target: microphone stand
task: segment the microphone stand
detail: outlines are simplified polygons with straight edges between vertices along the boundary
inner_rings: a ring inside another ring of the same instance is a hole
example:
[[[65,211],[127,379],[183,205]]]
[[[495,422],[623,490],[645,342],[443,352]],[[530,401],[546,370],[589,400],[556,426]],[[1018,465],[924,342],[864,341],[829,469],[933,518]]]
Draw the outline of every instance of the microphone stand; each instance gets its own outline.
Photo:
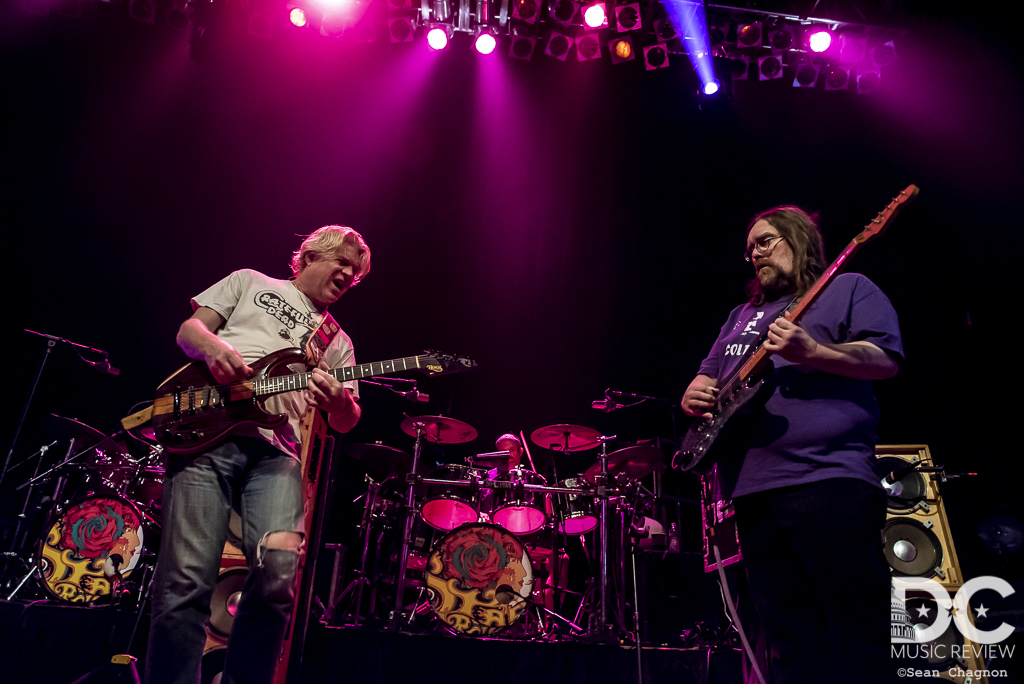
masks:
[[[58,342],[62,342],[76,349],[76,353],[84,362],[95,367],[101,366],[100,362],[93,362],[85,359],[77,349],[101,355],[105,359],[109,356],[106,351],[85,345],[79,344],[63,338],[25,329],[27,333],[45,338],[47,341],[45,350],[38,366],[30,389],[14,432],[3,466],[0,470],[0,484],[1,486],[8,471],[14,451],[47,360]],[[120,372],[105,362],[104,372],[116,375]]]

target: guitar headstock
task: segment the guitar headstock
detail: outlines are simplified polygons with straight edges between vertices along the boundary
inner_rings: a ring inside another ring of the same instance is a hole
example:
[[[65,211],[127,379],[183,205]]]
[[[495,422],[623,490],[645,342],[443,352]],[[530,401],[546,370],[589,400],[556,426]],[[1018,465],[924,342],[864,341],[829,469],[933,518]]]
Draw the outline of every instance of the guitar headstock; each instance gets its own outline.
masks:
[[[442,375],[477,368],[477,362],[467,357],[447,354],[433,350],[426,350],[423,355],[418,357],[421,370],[431,376]]]
[[[902,209],[919,194],[919,188],[915,185],[911,184],[897,195],[864,229],[854,240],[858,242],[863,242],[880,235],[885,232],[889,224]]]

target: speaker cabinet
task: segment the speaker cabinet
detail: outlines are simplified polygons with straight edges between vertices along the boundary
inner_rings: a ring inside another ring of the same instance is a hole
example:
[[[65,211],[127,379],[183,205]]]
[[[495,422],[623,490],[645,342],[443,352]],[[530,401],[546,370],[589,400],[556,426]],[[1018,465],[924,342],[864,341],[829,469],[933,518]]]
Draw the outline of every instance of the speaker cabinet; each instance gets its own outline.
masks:
[[[223,667],[225,651],[238,604],[248,571],[244,554],[241,548],[242,529],[240,516],[236,511],[232,511],[229,527],[228,537],[223,550],[218,577],[211,600],[211,615],[206,631],[206,641],[204,647],[200,680],[201,684],[218,684]]]
[[[887,520],[882,532],[885,556],[894,575],[910,577],[931,578],[951,590],[963,585],[963,580],[944,505],[936,476],[926,470],[934,466],[928,445],[877,445],[876,450],[876,471],[881,479],[891,474],[896,477],[893,484],[884,483],[888,496],[888,509]]]

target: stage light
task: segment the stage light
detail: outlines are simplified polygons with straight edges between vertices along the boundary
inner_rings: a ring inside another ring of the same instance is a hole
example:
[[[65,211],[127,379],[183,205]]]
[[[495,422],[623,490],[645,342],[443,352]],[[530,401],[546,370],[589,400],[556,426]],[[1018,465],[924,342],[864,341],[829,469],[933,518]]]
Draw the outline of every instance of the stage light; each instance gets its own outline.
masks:
[[[706,83],[702,85],[702,91],[704,95],[709,96],[716,94],[720,89],[720,84],[717,80],[713,80]]]
[[[427,36],[427,41],[430,48],[434,50],[442,50],[448,45],[449,39],[446,29],[440,27],[436,27],[429,30]]]
[[[515,35],[510,38],[509,56],[518,59],[525,61],[531,61],[536,43],[536,38],[524,35]]]
[[[811,31],[808,42],[811,51],[818,53],[825,52],[831,46],[832,40],[831,32],[823,30]]]
[[[848,89],[849,85],[849,74],[847,70],[840,67],[833,67],[825,74],[825,90],[841,90]]]
[[[414,38],[415,27],[410,19],[402,17],[397,18],[389,18],[387,21],[390,42],[395,43],[399,43],[412,42]]]
[[[597,59],[601,57],[601,45],[596,36],[592,34],[588,34],[577,38],[576,41],[578,59],[581,61]]]
[[[615,8],[616,24],[618,32],[632,31],[641,28],[642,24],[641,19],[641,15],[639,3],[632,3],[624,5],[617,5]]]
[[[751,22],[740,26],[737,30],[737,43],[739,47],[749,48],[750,47],[761,47],[763,31],[761,22]]]
[[[553,32],[547,42],[545,49],[545,53],[562,61],[566,61],[569,52],[574,43],[574,38],[565,35],[557,32]]]
[[[627,61],[631,61],[635,59],[635,51],[633,47],[631,36],[625,36],[620,38],[608,41],[610,57],[613,64],[618,64]]]
[[[867,94],[877,90],[880,86],[880,73],[876,71],[868,71],[864,72],[858,72],[857,77],[857,94]]]
[[[656,44],[644,48],[645,70],[651,70],[666,68],[669,66],[669,59],[667,50],[665,44]]]
[[[606,6],[604,2],[600,2],[589,6],[583,10],[583,16],[585,24],[589,27],[595,29],[607,27],[608,23],[606,11]]]
[[[539,15],[540,3],[536,0],[515,0],[512,13],[513,17],[531,24],[535,23]]]
[[[559,23],[566,25],[571,24],[573,18],[576,14],[578,10],[578,5],[571,0],[556,0],[552,6],[549,6],[549,17]]]
[[[484,55],[489,55],[495,50],[497,43],[494,36],[487,32],[481,31],[474,42],[474,48],[480,53]]]
[[[793,83],[793,87],[804,88],[814,88],[816,84],[820,68],[819,66],[810,64],[802,64],[797,67]]]
[[[759,70],[759,80],[772,80],[782,78],[783,67],[780,56],[773,55],[759,58],[758,62]]]

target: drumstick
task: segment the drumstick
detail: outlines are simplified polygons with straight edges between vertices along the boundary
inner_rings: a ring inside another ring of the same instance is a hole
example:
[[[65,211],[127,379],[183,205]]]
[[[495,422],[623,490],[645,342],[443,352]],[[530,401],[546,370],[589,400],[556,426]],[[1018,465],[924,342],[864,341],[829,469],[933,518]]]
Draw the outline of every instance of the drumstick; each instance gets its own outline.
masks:
[[[522,445],[526,453],[531,466],[531,469],[535,472],[539,472],[536,468],[529,450],[523,431],[521,429],[520,436],[522,441]]]

